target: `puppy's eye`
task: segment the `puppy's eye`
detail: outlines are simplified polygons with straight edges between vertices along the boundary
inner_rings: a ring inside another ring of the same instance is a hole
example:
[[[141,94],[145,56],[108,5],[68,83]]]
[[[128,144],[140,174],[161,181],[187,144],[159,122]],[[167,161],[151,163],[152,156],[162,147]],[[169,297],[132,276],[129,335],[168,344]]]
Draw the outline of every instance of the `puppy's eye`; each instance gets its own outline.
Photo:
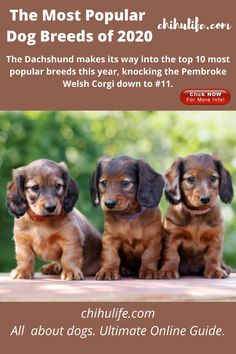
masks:
[[[36,185],[31,186],[31,190],[34,192],[38,192],[39,190],[39,185],[35,184]]]
[[[193,184],[195,180],[195,177],[193,176],[189,176],[187,179],[187,181],[191,184]]]
[[[122,187],[127,188],[130,184],[132,182],[125,180],[121,181],[121,183]]]
[[[107,183],[105,180],[101,180],[100,182],[101,186],[105,188]]]
[[[55,186],[56,191],[58,191],[63,187],[62,184],[58,183],[56,183]]]
[[[211,175],[210,178],[211,182],[215,182],[217,179],[218,178],[214,175]]]

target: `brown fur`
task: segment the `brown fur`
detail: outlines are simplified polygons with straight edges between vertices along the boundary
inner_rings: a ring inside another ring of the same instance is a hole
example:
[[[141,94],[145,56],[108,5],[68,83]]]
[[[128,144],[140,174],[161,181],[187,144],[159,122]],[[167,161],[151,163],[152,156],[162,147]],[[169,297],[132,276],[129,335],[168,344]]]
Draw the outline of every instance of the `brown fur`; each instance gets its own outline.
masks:
[[[207,278],[224,278],[230,274],[230,268],[225,265],[222,260],[222,250],[224,229],[222,216],[219,205],[217,205],[217,198],[218,194],[223,202],[227,203],[231,202],[233,195],[233,188],[230,174],[223,166],[220,160],[216,157],[205,154],[199,154],[177,159],[165,175],[166,181],[165,191],[167,198],[171,203],[164,221],[164,230],[165,234],[162,266],[159,274],[159,278],[178,278],[181,273],[182,275],[203,274]]]
[[[97,280],[114,280],[119,279],[122,269],[131,274],[138,272],[140,278],[150,279],[157,278],[157,264],[160,256],[162,240],[162,228],[160,211],[156,207],[161,199],[164,183],[162,176],[158,174],[144,161],[137,160],[125,156],[109,159],[102,159],[98,164],[97,168],[92,177],[91,184],[91,193],[93,202],[97,206],[101,201],[101,206],[105,213],[104,231],[102,241],[102,247],[101,268],[96,277]],[[116,204],[111,208],[106,204],[113,201]],[[146,209],[139,213],[142,207]]]
[[[62,163],[58,164],[52,161],[46,160],[37,160],[28,165],[17,169],[13,171],[13,180],[8,184],[7,195],[7,202],[10,212],[15,216],[14,227],[14,237],[16,254],[17,266],[11,273],[13,278],[24,279],[33,278],[34,274],[34,267],[35,255],[46,261],[53,261],[42,267],[41,271],[45,274],[60,274],[62,279],[67,280],[78,279],[83,279],[83,274],[88,275],[95,274],[98,269],[101,247],[101,239],[99,234],[86,218],[77,210],[73,208],[78,196],[78,189],[74,180],[69,176],[66,166]]]

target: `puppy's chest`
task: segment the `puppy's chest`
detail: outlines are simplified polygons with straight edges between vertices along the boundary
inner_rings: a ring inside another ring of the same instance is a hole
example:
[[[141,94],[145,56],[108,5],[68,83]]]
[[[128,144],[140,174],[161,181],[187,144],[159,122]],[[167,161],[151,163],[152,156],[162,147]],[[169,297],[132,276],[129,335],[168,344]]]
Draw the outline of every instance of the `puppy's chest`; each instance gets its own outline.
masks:
[[[203,220],[198,220],[198,218],[193,218],[189,223],[188,225],[182,228],[182,233],[183,237],[182,240],[182,244],[184,247],[191,248],[200,248],[204,249],[215,237],[220,237],[221,230],[217,227],[214,227],[209,224]]]
[[[31,235],[32,241],[32,248],[36,255],[46,261],[54,260],[58,260],[61,257],[62,251],[58,241],[59,241],[60,236],[56,234],[54,229],[51,233],[49,229],[43,227],[41,228],[36,228],[32,231]]]
[[[118,226],[117,230],[121,237],[120,236],[121,242],[121,247],[122,247],[124,251],[128,251],[136,253],[142,253],[144,248],[144,232],[143,228],[139,225],[137,225],[134,223],[128,223],[128,222],[121,226]]]

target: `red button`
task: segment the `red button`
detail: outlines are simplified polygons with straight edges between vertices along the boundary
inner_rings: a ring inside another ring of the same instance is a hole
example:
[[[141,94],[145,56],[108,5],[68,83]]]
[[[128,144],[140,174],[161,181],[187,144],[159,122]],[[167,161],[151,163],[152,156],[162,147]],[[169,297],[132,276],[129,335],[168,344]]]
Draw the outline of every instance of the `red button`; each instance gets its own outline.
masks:
[[[181,92],[180,97],[181,102],[186,105],[223,105],[228,104],[231,98],[230,92],[224,89],[186,89]]]

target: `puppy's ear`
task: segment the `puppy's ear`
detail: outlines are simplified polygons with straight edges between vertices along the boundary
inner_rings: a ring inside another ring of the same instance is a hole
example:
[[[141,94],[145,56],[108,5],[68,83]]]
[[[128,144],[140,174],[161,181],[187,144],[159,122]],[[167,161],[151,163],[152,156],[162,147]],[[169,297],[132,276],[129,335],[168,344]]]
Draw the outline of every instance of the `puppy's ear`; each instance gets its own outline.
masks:
[[[171,204],[179,204],[181,201],[180,180],[180,177],[181,171],[183,164],[183,160],[184,159],[178,158],[167,171],[164,177],[165,181],[165,193],[166,197]]]
[[[90,181],[90,193],[93,205],[96,207],[100,204],[100,200],[99,185],[99,179],[101,176],[102,165],[102,161],[100,160],[97,165],[96,169],[92,174]]]
[[[215,160],[215,161],[219,175],[220,175],[220,180],[219,195],[222,202],[227,203],[231,203],[234,193],[233,189],[232,180],[231,176],[228,170],[225,168],[220,160]]]
[[[24,194],[24,186],[25,180],[24,169],[22,168],[18,168],[20,169],[13,170],[13,180],[7,184],[7,193],[6,200],[8,208],[12,215],[18,218],[24,215],[28,209],[28,204]]]
[[[79,197],[79,189],[77,184],[73,178],[69,175],[67,167],[65,163],[63,162],[58,165],[63,169],[63,177],[65,185],[65,194],[63,202],[63,204],[62,204],[65,211],[67,213],[71,212],[75,205],[75,204]]]
[[[164,185],[164,181],[163,177],[152,169],[146,162],[142,160],[138,160],[138,165],[139,183],[137,193],[137,200],[141,206],[149,208],[153,208],[158,205],[162,196]]]

